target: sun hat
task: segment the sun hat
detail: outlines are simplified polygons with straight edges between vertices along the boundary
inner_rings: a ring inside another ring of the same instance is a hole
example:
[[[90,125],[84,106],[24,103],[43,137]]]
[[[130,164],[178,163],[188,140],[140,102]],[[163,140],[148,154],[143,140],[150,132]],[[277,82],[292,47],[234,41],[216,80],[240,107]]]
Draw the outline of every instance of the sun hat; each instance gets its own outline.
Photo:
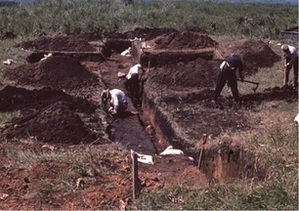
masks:
[[[287,51],[288,49],[288,45],[282,45],[281,48],[283,51]]]

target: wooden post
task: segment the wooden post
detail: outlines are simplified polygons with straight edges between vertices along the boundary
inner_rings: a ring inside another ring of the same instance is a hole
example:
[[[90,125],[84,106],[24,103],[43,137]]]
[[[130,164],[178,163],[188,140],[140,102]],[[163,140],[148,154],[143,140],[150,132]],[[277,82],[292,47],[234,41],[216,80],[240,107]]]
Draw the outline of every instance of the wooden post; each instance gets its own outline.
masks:
[[[200,169],[201,165],[202,158],[205,144],[206,144],[208,136],[207,134],[203,134],[201,140],[202,144],[201,142],[201,147],[200,154],[198,160],[198,169]]]
[[[132,150],[131,149],[132,165],[132,177],[133,193],[133,199],[136,199],[137,198],[138,186],[138,167],[137,154]]]

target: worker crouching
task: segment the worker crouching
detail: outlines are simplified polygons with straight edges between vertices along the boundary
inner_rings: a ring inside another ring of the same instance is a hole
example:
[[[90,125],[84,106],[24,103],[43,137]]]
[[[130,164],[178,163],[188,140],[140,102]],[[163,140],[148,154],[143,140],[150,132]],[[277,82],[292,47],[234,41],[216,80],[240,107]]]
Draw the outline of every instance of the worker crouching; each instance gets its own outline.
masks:
[[[102,105],[103,105],[106,107],[108,107],[108,112],[114,115],[123,112],[127,109],[128,105],[127,98],[124,92],[118,89],[111,89],[113,90],[105,89],[107,90],[103,90],[101,94]]]

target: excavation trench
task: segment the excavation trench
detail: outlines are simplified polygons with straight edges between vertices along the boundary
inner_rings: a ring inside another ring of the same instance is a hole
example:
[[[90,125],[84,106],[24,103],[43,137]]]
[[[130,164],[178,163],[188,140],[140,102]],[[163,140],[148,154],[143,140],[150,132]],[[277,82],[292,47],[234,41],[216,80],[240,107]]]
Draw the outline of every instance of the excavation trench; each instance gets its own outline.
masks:
[[[267,178],[271,175],[271,169],[267,163],[260,159],[253,153],[243,145],[237,141],[229,137],[225,137],[216,143],[207,143],[202,153],[200,171],[205,174],[209,181],[214,180],[222,182],[230,182],[236,179],[248,179],[263,180]],[[155,103],[144,94],[143,105],[143,110],[144,120],[150,124],[155,132],[153,142],[159,152],[163,151],[166,146],[172,145],[174,148],[182,150],[186,156],[192,157],[194,161],[193,165],[197,167],[201,151],[202,138],[198,137],[198,144],[192,144],[179,135],[172,123],[169,121],[167,116],[160,109],[155,106]],[[201,128],[201,125],[197,126]]]
[[[56,180],[61,172],[71,173],[71,184],[76,175],[85,177],[87,182],[83,189],[75,189],[74,194],[66,196],[63,189],[47,194],[53,203],[42,203],[44,208],[53,209],[63,202],[65,209],[100,208],[119,208],[119,203],[130,199],[131,188],[130,148],[140,153],[153,155],[154,165],[138,162],[141,191],[155,193],[164,188],[171,203],[179,202],[175,194],[181,192],[172,190],[201,190],[215,180],[226,183],[239,179],[251,181],[269,179],[272,174],[271,166],[247,148],[242,140],[236,140],[231,137],[218,138],[223,131],[242,131],[249,130],[256,131],[256,126],[259,121],[254,111],[255,106],[263,101],[280,100],[294,102],[298,93],[277,87],[242,96],[248,108],[239,110],[227,105],[223,110],[213,108],[210,104],[222,55],[226,56],[234,51],[242,54],[247,67],[245,74],[253,74],[258,68],[273,64],[278,56],[262,41],[247,40],[244,44],[236,45],[240,42],[227,43],[232,47],[226,48],[227,52],[214,50],[217,46],[208,36],[186,31],[151,29],[139,29],[129,37],[105,39],[107,44],[103,47],[102,36],[59,36],[41,37],[34,41],[21,44],[24,49],[35,51],[27,59],[28,63],[18,62],[8,67],[3,77],[13,83],[0,89],[0,112],[17,112],[17,117],[0,129],[0,137],[5,147],[11,141],[12,147],[23,152],[53,154],[66,153],[70,154],[81,152],[88,155],[81,164],[70,159],[65,163],[63,159],[51,159],[49,163],[39,158],[32,168],[21,168],[17,165],[11,165],[11,158],[4,150],[3,170],[2,174],[5,181],[0,189],[10,194],[5,200],[15,208],[26,205],[35,206],[41,201],[33,195],[28,199],[28,193],[36,193],[34,181],[42,175],[50,181]],[[118,77],[118,72],[127,73],[131,65],[140,62],[147,72],[144,76],[143,98],[141,108],[135,108],[130,100],[127,112],[120,116],[111,116],[102,109],[100,95],[103,88],[118,88],[124,90],[123,78]],[[172,155],[164,156],[158,155],[170,145],[184,152],[184,155]],[[204,133],[213,136],[207,143],[202,154],[200,169],[198,169],[198,160],[201,153],[201,138]],[[119,53],[132,45],[132,57],[122,57]],[[143,43],[132,44],[131,39],[142,36],[147,41],[144,49]],[[123,150],[111,142],[118,142],[129,150]],[[20,205],[16,205],[14,196],[20,196]],[[132,115],[131,111],[138,111],[140,115]],[[53,56],[42,60],[50,52]],[[26,188],[20,192],[19,188],[24,186],[26,181]],[[158,36],[157,42],[151,41]],[[225,101],[231,101],[228,96]],[[95,151],[89,151],[93,146]]]
[[[132,42],[127,39],[106,40],[106,47],[99,51],[100,45],[93,47],[84,42],[82,47],[76,38],[69,47],[78,47],[65,52],[65,49],[48,49],[52,46],[64,47],[64,44],[50,45],[37,51],[27,58],[29,63],[8,71],[9,78],[16,80],[21,84],[37,87],[44,86],[52,87],[41,90],[21,90],[8,87],[1,92],[3,106],[17,109],[23,106],[31,125],[28,131],[28,121],[23,119],[13,124],[2,131],[3,137],[27,137],[27,131],[41,140],[49,142],[70,143],[83,143],[89,137],[88,141],[102,140],[100,130],[105,124],[97,120],[96,115],[92,116],[99,107],[101,89],[106,88],[112,89],[117,88],[125,90],[124,79],[117,76],[119,72],[127,73],[132,64],[141,63],[146,70],[143,80],[143,96],[141,108],[135,108],[129,99],[128,111],[120,116],[113,117],[108,115],[109,123],[107,131],[111,140],[137,152],[154,156],[155,165],[146,165],[142,170],[156,172],[157,165],[161,165],[160,171],[170,166],[175,173],[179,168],[184,172],[190,165],[198,172],[203,172],[209,180],[229,181],[238,178],[252,178],[261,180],[267,178],[271,173],[270,167],[257,157],[245,146],[229,137],[213,143],[208,142],[203,153],[200,171],[196,170],[200,151],[200,138],[205,133],[217,136],[225,129],[250,130],[250,125],[254,124],[244,113],[230,108],[222,110],[211,108],[209,103],[212,96],[218,69],[221,62],[219,58],[219,51],[215,50],[216,43],[205,35],[199,35],[193,32],[183,33],[174,32],[176,36],[165,36],[166,42],[158,38],[159,42],[148,41],[145,45],[152,48],[144,48],[144,42]],[[170,145],[184,152],[185,156],[163,157],[158,155]],[[192,45],[187,49],[174,46],[182,41],[184,45],[189,44],[193,35],[195,39],[195,49]],[[120,56],[120,51],[126,49],[131,44],[132,49],[132,57],[127,57]],[[51,39],[40,38],[39,44],[52,43],[56,40],[69,41],[61,38]],[[93,126],[96,134],[90,134],[90,129],[85,127],[86,122]],[[40,62],[42,57],[51,52],[54,56]],[[169,44],[170,48],[155,48],[157,44],[164,45]],[[86,121],[82,122],[77,113],[84,114]],[[58,123],[64,123],[58,132],[57,128]],[[138,111],[140,115],[132,115],[132,111]],[[52,88],[62,90],[63,92],[52,91]],[[69,120],[61,120],[64,114]],[[75,122],[73,126],[69,127],[71,121]],[[78,98],[70,95],[75,92]],[[39,102],[38,109],[27,109],[36,107]],[[173,43],[169,38],[177,39]],[[194,161],[190,161],[188,157],[192,157]],[[36,130],[37,126],[43,129]],[[72,132],[73,136],[68,137]],[[53,103],[57,101],[62,103]]]
[[[127,115],[125,118],[116,118],[109,127],[110,138],[114,141],[119,142],[136,152],[153,155],[155,160],[160,160],[162,156],[157,156],[170,145],[177,149],[181,149],[184,153],[186,157],[192,157],[194,167],[198,165],[199,156],[201,151],[200,146],[200,138],[203,133],[209,134],[210,130],[204,130],[207,128],[211,129],[213,126],[204,121],[203,124],[197,123],[196,127],[203,128],[195,139],[199,140],[195,143],[186,140],[186,136],[179,131],[175,123],[168,117],[173,114],[165,112],[159,101],[162,94],[162,87],[167,86],[165,91],[171,93],[170,89],[177,90],[172,92],[178,94],[177,96],[167,96],[167,99],[175,99],[182,98],[191,102],[194,96],[198,101],[205,106],[212,93],[212,88],[207,88],[201,87],[201,89],[192,87],[189,92],[188,88],[174,88],[170,85],[177,83],[183,83],[180,78],[173,78],[169,81],[169,76],[178,77],[185,77],[173,70],[173,68],[184,69],[184,65],[200,63],[208,66],[207,71],[214,69],[213,65],[218,66],[220,61],[217,57],[217,52],[212,48],[185,51],[179,50],[165,51],[167,50],[140,50],[141,42],[136,42],[131,45],[133,50],[132,57],[132,63],[141,63],[147,70],[147,74],[144,79],[143,96],[142,105],[139,113],[139,117]],[[270,167],[257,157],[245,146],[231,138],[227,137],[216,143],[208,143],[204,149],[201,162],[200,171],[205,174],[208,180],[215,180],[223,182],[229,182],[235,179],[250,179],[265,180],[271,173]],[[212,86],[213,77],[205,82],[203,86]],[[130,101],[128,110],[134,110],[134,107]],[[175,63],[183,63],[182,67],[172,65]],[[187,80],[188,85],[193,84],[185,78],[182,80]],[[114,83],[109,81],[106,83],[111,85]],[[237,127],[237,125],[230,125],[230,127]],[[197,86],[197,80],[193,86]],[[206,115],[209,109],[202,115]],[[158,65],[163,63],[165,66]],[[213,72],[208,74],[215,75]],[[210,76],[202,74],[206,77]],[[123,87],[118,84],[118,87]]]

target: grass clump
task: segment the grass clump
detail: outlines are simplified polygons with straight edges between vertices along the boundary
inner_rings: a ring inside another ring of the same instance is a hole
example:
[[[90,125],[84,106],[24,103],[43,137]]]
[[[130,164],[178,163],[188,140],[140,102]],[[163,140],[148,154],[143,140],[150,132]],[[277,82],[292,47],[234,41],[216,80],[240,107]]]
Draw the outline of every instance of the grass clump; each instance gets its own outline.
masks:
[[[298,204],[297,202],[298,198],[288,192],[282,185],[275,182],[265,182],[255,186],[255,187],[250,186],[250,182],[246,181],[240,182],[233,184],[228,184],[224,185],[219,183],[211,184],[207,187],[195,190],[186,189],[183,187],[179,187],[166,190],[160,190],[155,192],[144,194],[137,199],[136,202],[131,205],[131,208],[140,209],[162,209],[197,210],[246,210],[285,209],[289,209],[294,210],[298,209]]]

